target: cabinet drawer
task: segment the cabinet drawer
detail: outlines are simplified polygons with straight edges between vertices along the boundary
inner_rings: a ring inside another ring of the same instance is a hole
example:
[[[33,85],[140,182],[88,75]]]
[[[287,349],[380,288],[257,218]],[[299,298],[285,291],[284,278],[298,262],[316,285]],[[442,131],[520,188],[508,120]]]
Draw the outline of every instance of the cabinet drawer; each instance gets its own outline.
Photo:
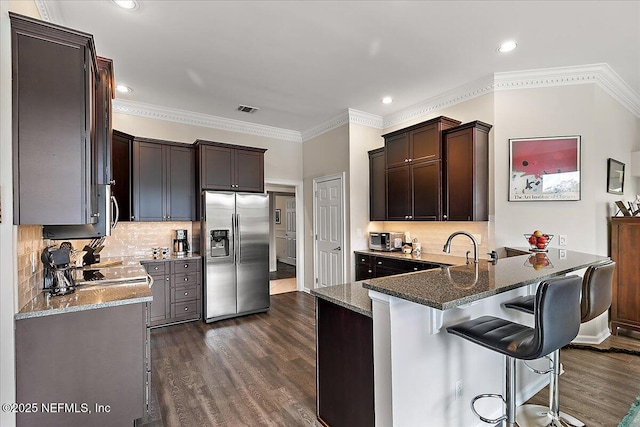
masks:
[[[165,266],[166,262],[159,262],[155,263],[152,263],[144,264],[145,270],[146,268],[147,273],[153,276],[158,275],[164,275],[166,271]]]
[[[372,264],[374,257],[367,255],[359,254],[355,254],[355,261],[356,265],[368,265],[368,266],[372,265]]]
[[[199,285],[192,285],[188,286],[184,286],[173,288],[171,291],[171,301],[172,303],[192,301],[193,300],[199,299]]]
[[[195,300],[191,301],[172,303],[171,306],[171,318],[194,317],[199,315],[198,306],[201,300]]]
[[[200,262],[199,258],[194,260],[174,261],[172,264],[174,274],[190,272],[197,272],[199,269]]]
[[[187,273],[173,274],[172,287],[179,286],[196,285],[200,283],[200,276],[198,272],[191,273]]]

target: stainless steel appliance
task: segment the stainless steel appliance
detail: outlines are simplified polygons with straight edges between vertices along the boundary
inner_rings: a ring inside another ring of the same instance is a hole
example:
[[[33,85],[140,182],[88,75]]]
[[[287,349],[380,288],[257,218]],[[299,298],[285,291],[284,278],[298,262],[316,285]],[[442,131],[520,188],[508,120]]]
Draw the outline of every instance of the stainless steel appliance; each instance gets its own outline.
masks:
[[[173,241],[173,251],[175,255],[179,257],[184,256],[190,251],[190,249],[188,241],[187,230],[183,229],[175,230],[175,237]]]
[[[119,207],[116,199],[111,193],[111,185],[98,185],[98,215],[96,223],[83,225],[43,225],[43,237],[54,240],[67,239],[81,239],[98,238],[111,235],[111,229],[117,226],[119,214]]]
[[[383,251],[393,251],[402,249],[402,243],[404,239],[404,233],[400,232],[369,232],[369,249]]]
[[[269,292],[269,225],[268,196],[265,194],[203,191],[203,206],[201,230],[201,253],[205,259],[204,278],[204,316],[207,323],[231,317],[267,311],[270,303]]]

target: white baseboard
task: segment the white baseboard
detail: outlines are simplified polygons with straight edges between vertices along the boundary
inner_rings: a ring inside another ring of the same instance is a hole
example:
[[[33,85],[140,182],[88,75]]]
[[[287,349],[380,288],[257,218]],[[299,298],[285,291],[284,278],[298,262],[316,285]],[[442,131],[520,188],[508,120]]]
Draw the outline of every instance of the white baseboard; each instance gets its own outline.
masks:
[[[578,335],[572,342],[572,344],[600,344],[611,335],[609,330],[607,329],[601,332],[597,336],[589,335]]]

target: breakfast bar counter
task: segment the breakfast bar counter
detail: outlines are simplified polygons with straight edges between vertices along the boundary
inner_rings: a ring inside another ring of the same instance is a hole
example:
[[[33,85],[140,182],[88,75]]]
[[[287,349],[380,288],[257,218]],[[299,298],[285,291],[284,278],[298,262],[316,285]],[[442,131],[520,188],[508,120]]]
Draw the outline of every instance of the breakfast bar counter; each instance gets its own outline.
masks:
[[[538,283],[550,278],[579,272],[589,266],[608,261],[608,257],[551,248],[546,252],[497,259],[496,264],[482,260],[477,264],[461,265],[374,279],[365,280],[363,286],[368,289],[372,303],[375,398],[375,426],[390,426],[437,425],[443,427],[469,427],[478,425],[478,421],[470,410],[469,403],[474,396],[484,393],[503,393],[503,356],[495,352],[485,351],[467,341],[446,333],[447,326],[485,315],[490,315],[533,326],[532,316],[504,308],[503,303],[518,296],[534,294]],[[523,403],[548,384],[548,376],[532,374],[518,362],[517,375],[517,404]],[[488,399],[477,403],[485,417],[494,418],[500,416],[502,409],[498,399]]]

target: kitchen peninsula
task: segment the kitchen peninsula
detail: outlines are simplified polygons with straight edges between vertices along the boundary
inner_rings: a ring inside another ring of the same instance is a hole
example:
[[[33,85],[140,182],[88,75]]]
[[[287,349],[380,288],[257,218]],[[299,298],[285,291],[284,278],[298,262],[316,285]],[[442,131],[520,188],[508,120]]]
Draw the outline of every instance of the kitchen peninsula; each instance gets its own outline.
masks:
[[[541,255],[529,254],[499,259],[495,264],[484,260],[478,264],[460,265],[366,280],[360,282],[311,291],[317,299],[318,378],[322,378],[325,366],[321,362],[323,335],[320,311],[327,302],[366,317],[371,316],[370,324],[373,350],[373,375],[375,411],[375,426],[386,426],[432,425],[456,427],[475,426],[479,422],[470,411],[469,404],[473,396],[483,393],[502,393],[503,356],[493,352],[479,350],[476,346],[446,333],[446,326],[484,315],[492,315],[531,325],[531,317],[503,309],[501,304],[520,295],[533,294],[539,282],[552,277],[569,274],[605,261],[608,257],[555,249]],[[531,373],[518,365],[518,404],[523,403],[546,385],[548,377]],[[497,416],[502,412],[499,403],[489,399],[477,405],[485,416]],[[367,289],[370,300],[370,312],[362,295]],[[344,336],[353,333],[344,325]],[[318,391],[318,401],[322,402],[323,390]],[[429,254],[421,254],[427,262]]]

